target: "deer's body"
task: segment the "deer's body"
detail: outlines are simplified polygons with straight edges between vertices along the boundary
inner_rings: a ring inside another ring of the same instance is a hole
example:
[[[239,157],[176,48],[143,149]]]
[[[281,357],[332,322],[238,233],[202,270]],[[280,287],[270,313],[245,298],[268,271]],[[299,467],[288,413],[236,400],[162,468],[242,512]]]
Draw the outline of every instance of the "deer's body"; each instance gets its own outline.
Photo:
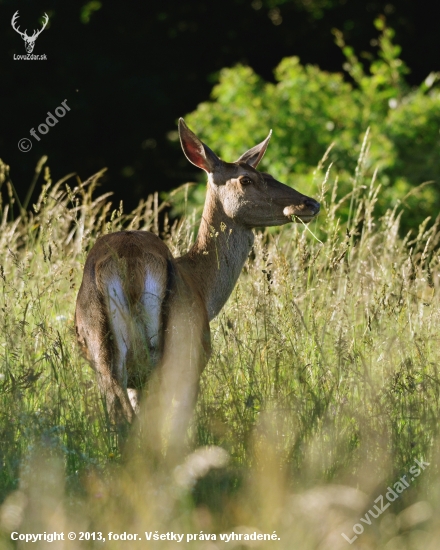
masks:
[[[197,395],[199,377],[209,357],[210,349],[209,323],[220,311],[233,290],[253,243],[253,227],[285,224],[296,216],[307,222],[319,212],[318,203],[255,169],[266,149],[270,137],[246,153],[235,163],[224,163],[187,128],[181,119],[179,127],[182,146],[188,159],[208,173],[208,190],[197,240],[189,252],[181,257],[174,258],[164,243],[152,233],[139,231],[123,231],[101,237],[91,250],[86,262],[76,310],[76,327],[78,339],[97,373],[100,386],[111,414],[131,421],[137,409],[138,391],[144,388],[153,370],[158,371],[161,382],[162,403],[165,408],[175,408],[172,432],[182,438]]]

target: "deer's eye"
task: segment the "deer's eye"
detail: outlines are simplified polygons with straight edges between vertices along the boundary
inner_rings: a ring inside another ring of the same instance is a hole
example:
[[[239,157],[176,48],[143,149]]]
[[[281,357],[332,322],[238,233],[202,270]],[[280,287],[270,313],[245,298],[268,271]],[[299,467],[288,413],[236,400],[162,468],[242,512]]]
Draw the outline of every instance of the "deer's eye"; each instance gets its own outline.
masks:
[[[246,176],[245,176],[240,179],[240,183],[245,186],[253,183],[252,179]]]

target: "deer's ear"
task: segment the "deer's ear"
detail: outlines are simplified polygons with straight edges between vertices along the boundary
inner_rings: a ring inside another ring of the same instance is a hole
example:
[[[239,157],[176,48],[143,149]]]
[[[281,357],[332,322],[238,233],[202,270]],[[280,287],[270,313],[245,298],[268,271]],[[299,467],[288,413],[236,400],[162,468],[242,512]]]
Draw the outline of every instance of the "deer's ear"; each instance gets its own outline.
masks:
[[[209,173],[213,172],[220,161],[216,154],[197,137],[187,126],[182,118],[180,118],[178,128],[182,148],[188,160],[193,164]]]
[[[256,168],[261,160],[265,153],[272,134],[272,130],[271,129],[266,139],[243,154],[236,162],[245,162],[251,166]]]

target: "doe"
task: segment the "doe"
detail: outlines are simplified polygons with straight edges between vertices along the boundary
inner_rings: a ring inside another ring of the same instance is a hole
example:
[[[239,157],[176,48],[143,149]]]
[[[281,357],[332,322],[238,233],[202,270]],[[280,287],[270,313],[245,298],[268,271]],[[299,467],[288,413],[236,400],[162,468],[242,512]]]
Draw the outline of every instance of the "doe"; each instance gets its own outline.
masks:
[[[256,169],[266,150],[271,134],[262,142],[243,154],[235,163],[224,162],[189,129],[181,117],[179,121],[179,132],[182,148],[188,160],[208,174],[207,194],[197,239],[189,252],[175,259],[168,248],[155,234],[144,231],[120,231],[100,237],[90,251],[85,264],[83,278],[77,299],[75,318],[77,338],[94,370],[110,416],[117,424],[131,422],[138,409],[140,392],[146,385],[153,371],[158,378],[158,389],[164,414],[169,416],[167,427],[171,442],[183,441],[197,396],[200,376],[210,356],[210,321],[217,316],[233,290],[254,241],[253,227],[282,225],[298,219],[307,223],[317,215],[320,209],[319,203]]]

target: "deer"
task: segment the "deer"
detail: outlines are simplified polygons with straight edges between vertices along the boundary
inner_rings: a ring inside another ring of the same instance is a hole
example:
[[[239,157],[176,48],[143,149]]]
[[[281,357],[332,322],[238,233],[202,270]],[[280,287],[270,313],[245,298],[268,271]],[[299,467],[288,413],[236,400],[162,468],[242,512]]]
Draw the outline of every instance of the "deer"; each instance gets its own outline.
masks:
[[[263,141],[246,152],[235,162],[224,162],[189,129],[181,117],[178,126],[181,147],[189,162],[206,172],[208,178],[206,198],[197,238],[187,253],[175,258],[162,240],[152,232],[136,230],[119,231],[99,237],[86,258],[82,281],[77,298],[75,317],[76,335],[84,354],[96,372],[98,383],[110,417],[113,423],[130,425],[138,413],[141,393],[149,385],[153,373],[156,377],[162,416],[162,429],[167,423],[170,445],[183,441],[197,400],[200,377],[211,355],[210,323],[220,312],[233,290],[254,243],[253,228],[283,225],[292,221],[308,223],[319,213],[320,205],[317,201],[278,181],[273,177],[256,169],[266,151],[272,132]]]
[[[35,45],[35,42],[38,37],[45,28],[49,20],[48,16],[45,12],[44,16],[44,20],[42,28],[38,31],[34,30],[33,35],[28,37],[27,33],[27,29],[23,32],[19,31],[19,26],[16,27],[16,21],[19,16],[18,9],[14,14],[12,18],[11,23],[13,28],[17,33],[21,35],[25,43],[25,48],[27,53],[32,53]]]

